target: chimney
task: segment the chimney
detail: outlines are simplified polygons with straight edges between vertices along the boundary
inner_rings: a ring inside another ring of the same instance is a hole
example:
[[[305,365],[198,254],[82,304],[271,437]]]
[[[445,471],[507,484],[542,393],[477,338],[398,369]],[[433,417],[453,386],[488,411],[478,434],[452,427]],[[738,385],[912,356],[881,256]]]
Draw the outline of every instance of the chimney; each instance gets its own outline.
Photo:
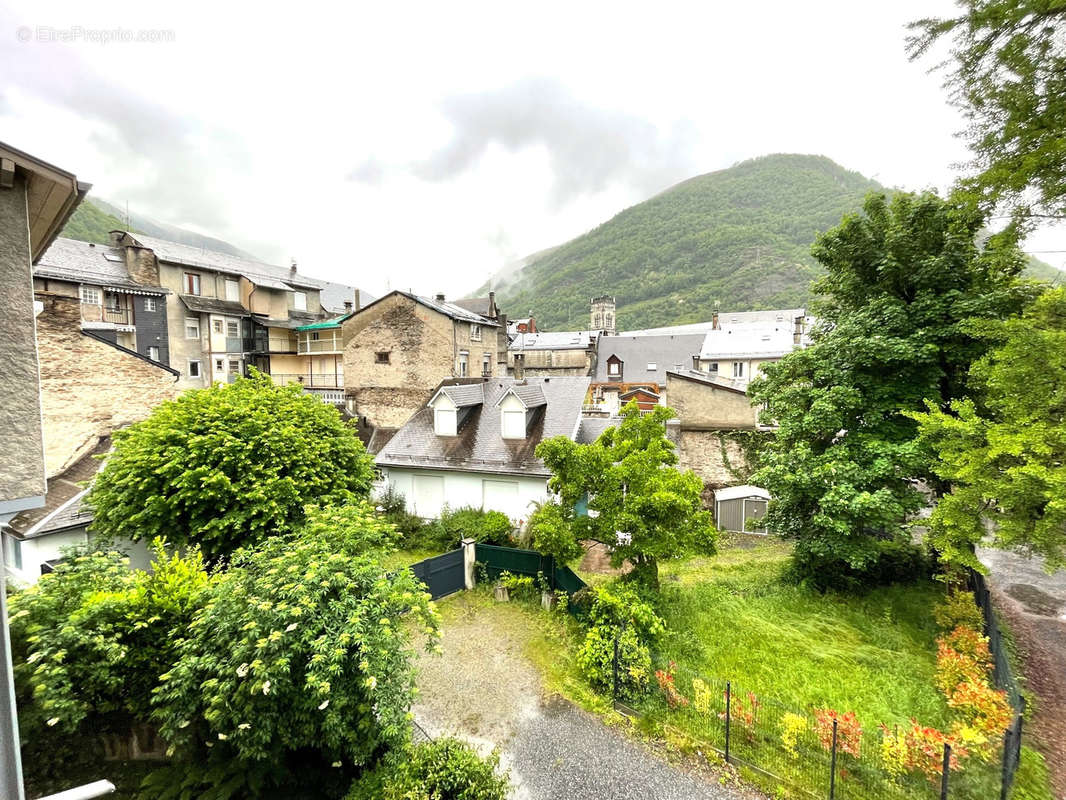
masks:
[[[361,289],[356,288],[354,292],[354,310],[357,311],[361,309]]]
[[[346,313],[352,312],[353,308],[353,301],[347,299],[344,303],[344,308]]]
[[[514,358],[513,375],[516,380],[522,380],[524,376],[524,353],[515,353]]]
[[[290,269],[290,278],[295,278],[297,273],[297,263],[295,259],[292,259]]]
[[[436,293],[435,298],[436,302],[443,303],[445,302],[445,295],[442,293]]]
[[[160,281],[158,263],[154,253],[151,249],[127,243],[125,247],[125,264],[127,272],[134,283],[145,286],[160,286]]]
[[[712,315],[712,330],[721,330],[719,319],[719,301],[715,301],[714,308]]]
[[[495,291],[490,291],[489,293],[488,316],[491,318],[496,318],[498,315],[498,311],[496,307],[495,298]]]

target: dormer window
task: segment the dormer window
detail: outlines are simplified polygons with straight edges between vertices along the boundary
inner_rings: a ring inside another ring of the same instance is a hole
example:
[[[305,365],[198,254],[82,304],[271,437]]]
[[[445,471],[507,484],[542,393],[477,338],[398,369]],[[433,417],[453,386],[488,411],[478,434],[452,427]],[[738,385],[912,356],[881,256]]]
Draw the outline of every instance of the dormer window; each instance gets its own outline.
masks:
[[[453,408],[438,408],[434,410],[434,426],[435,434],[439,436],[455,436],[457,433],[457,410]]]
[[[615,356],[612,355],[607,361],[607,374],[610,379],[621,379],[623,372],[623,362]]]
[[[502,436],[506,439],[524,439],[526,435],[526,414],[525,410],[505,410],[502,411]]]
[[[470,329],[470,337],[471,341],[481,341],[482,337],[481,326],[477,324],[471,324]]]

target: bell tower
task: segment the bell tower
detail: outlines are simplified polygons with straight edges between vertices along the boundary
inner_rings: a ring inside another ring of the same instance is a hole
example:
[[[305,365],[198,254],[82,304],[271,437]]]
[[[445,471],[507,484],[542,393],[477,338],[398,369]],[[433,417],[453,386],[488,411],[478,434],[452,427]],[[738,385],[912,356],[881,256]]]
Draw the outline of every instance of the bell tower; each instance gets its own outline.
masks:
[[[590,330],[603,332],[605,334],[616,334],[616,305],[614,296],[604,296],[590,298]]]

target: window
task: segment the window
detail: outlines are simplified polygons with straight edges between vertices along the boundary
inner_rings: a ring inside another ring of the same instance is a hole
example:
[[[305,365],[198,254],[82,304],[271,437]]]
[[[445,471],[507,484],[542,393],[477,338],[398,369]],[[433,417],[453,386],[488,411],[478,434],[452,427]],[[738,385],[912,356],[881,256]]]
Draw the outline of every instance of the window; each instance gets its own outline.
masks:
[[[233,320],[229,320],[227,323],[227,336],[232,338],[236,338],[240,336],[239,325],[237,321]]]
[[[191,295],[200,295],[200,277],[198,274],[190,273],[184,273],[184,281],[185,293]]]
[[[104,300],[106,309],[113,312],[117,312],[122,310],[121,298],[118,294],[110,292],[105,292]]]
[[[466,377],[468,374],[468,351],[460,351],[458,366],[458,377]]]
[[[708,371],[717,373],[719,368],[718,362],[710,362],[708,367]]]
[[[492,356],[488,353],[484,353],[482,360],[482,376],[486,377],[490,377],[492,373]]]
[[[213,329],[214,333],[221,334],[223,331],[223,321],[220,319],[213,319],[212,321]]]
[[[239,281],[231,279],[225,279],[225,298],[227,301],[238,302],[240,301]]]
[[[657,363],[655,362],[649,362],[647,365],[647,371],[652,372],[656,371],[657,369]]]
[[[188,376],[191,378],[199,378],[201,375],[201,362],[198,360],[188,360]]]
[[[153,312],[157,311],[157,302],[156,298],[149,298],[145,297],[144,300],[144,311],[149,312]]]
[[[471,341],[481,341],[482,337],[481,326],[477,324],[471,324],[470,329],[470,337]]]
[[[159,348],[156,346],[149,346],[147,349],[147,357],[154,361],[159,361]]]
[[[457,429],[457,413],[455,409],[435,409],[434,414],[434,426],[436,435],[441,436],[455,436]]]
[[[613,329],[614,325],[613,315],[610,313],[606,313],[604,327],[609,330]]]
[[[622,362],[618,360],[608,360],[607,367],[608,376],[617,377],[622,375]]]
[[[320,336],[319,332],[315,331],[313,333],[312,331],[310,337],[311,341],[318,341],[320,340]]]
[[[230,375],[238,375],[240,372],[240,361],[231,359],[228,363]]]
[[[293,294],[294,308],[295,310],[306,311],[307,307],[307,298],[306,293],[297,291]]]
[[[3,543],[5,551],[5,560],[16,569],[21,570],[23,567],[22,548],[21,550],[22,541],[10,535],[3,535]]]
[[[744,362],[733,362],[733,378],[740,378],[744,376]]]
[[[97,287],[81,286],[80,291],[81,302],[85,304],[97,305],[101,305],[101,296],[100,291]]]
[[[380,352],[375,352],[375,363],[380,364],[390,364],[390,352],[386,351]]]
[[[224,359],[215,359],[215,371],[219,373],[223,372],[224,368]]]
[[[512,439],[524,439],[526,435],[526,415],[524,411],[517,411],[504,410],[502,413],[502,434],[503,438]]]
[[[200,328],[199,319],[190,317],[187,317],[185,323],[185,339],[200,339]]]

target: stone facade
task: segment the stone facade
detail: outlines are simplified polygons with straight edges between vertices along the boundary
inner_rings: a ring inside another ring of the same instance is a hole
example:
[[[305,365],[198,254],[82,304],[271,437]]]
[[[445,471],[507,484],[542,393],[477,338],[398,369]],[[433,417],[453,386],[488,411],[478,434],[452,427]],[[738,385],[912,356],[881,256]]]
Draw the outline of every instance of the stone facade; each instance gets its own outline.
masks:
[[[748,468],[743,450],[737,442],[730,439],[721,431],[699,431],[683,429],[677,432],[679,467],[684,470],[691,470],[705,482],[704,501],[713,504],[713,489],[744,483]]]
[[[754,430],[756,426],[756,412],[745,392],[727,386],[715,385],[712,381],[686,377],[673,372],[667,372],[666,392],[669,404],[677,413],[684,430],[714,430],[719,429],[742,430]]]
[[[174,372],[110,345],[81,330],[79,301],[75,298],[39,293],[36,298],[45,306],[37,319],[37,345],[40,362],[40,379],[45,437],[45,462],[48,476],[59,474],[96,445],[99,439],[122,427],[146,417],[155,406],[176,396],[180,391]]]
[[[15,173],[12,186],[0,188],[0,299],[0,372],[3,376],[4,394],[0,407],[0,451],[7,455],[0,463],[0,509],[5,503],[38,498],[41,505],[45,494],[45,476],[41,468],[42,436],[40,405],[38,397],[38,366],[34,340],[34,314],[29,227],[27,217],[27,183],[21,175]]]
[[[497,355],[501,346],[497,337],[506,338],[498,325],[482,324],[477,332],[472,323],[440,312],[400,292],[394,292],[360,310],[342,324],[342,338],[344,349],[343,376],[350,410],[377,428],[395,428],[403,425],[429,398],[430,392],[446,378],[494,376],[498,373]],[[462,367],[464,350],[466,361],[465,375]]]
[[[608,334],[616,333],[616,305],[614,296],[605,296],[590,298],[590,331],[602,331]]]

